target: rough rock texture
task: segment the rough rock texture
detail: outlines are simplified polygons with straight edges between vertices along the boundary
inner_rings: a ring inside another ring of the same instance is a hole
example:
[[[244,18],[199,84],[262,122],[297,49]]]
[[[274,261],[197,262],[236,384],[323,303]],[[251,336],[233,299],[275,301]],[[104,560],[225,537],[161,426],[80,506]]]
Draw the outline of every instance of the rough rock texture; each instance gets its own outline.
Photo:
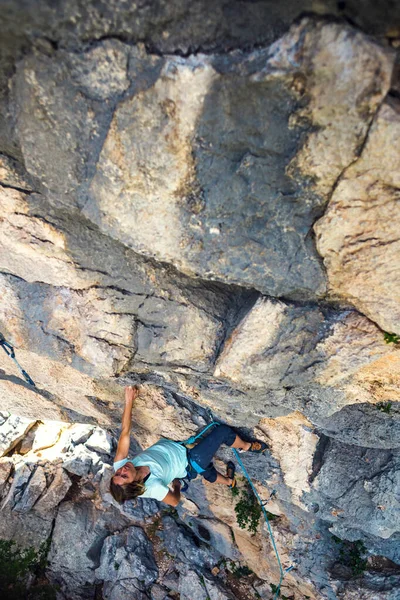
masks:
[[[103,230],[142,253],[169,261],[187,272],[250,286],[274,295],[320,296],[324,290],[324,277],[309,236],[310,227],[341,172],[356,158],[358,146],[365,136],[372,116],[390,86],[392,58],[361,36],[334,25],[315,26],[305,21],[265,52],[256,52],[231,65],[202,56],[186,59],[167,59],[155,84],[146,91],[121,104],[113,117],[83,212]]]
[[[390,2],[235,2],[228,0],[189,2],[42,2],[3,2],[0,47],[0,331],[15,348],[17,359],[37,384],[29,386],[15,363],[0,347],[0,535],[26,546],[51,539],[48,578],[60,587],[60,600],[124,599],[269,598],[280,573],[265,524],[254,535],[238,526],[232,492],[195,479],[176,515],[147,500],[117,508],[108,488],[122,406],[122,384],[142,383],[134,411],[132,453],[162,438],[186,439],[215,416],[270,444],[265,456],[243,455],[243,461],[272,516],[271,525],[284,568],[295,566],[285,578],[281,593],[288,598],[395,600],[399,592],[399,532],[400,346],[395,335],[400,333],[399,171],[399,8]],[[357,576],[343,558],[342,546],[360,540],[365,544],[366,571]],[[231,453],[223,449],[216,464],[222,470]]]
[[[398,228],[399,219],[400,153],[397,142],[400,131],[400,102],[396,99],[390,99],[382,105],[372,125],[360,158],[345,171],[332,197],[325,215],[315,226],[318,250],[324,258],[329,280],[330,295],[352,303],[358,309],[386,331],[400,333],[400,312],[397,268],[400,262],[400,242]]]
[[[34,421],[8,413],[2,412],[0,415],[1,434],[0,432],[0,450],[1,456],[5,455],[12,450],[27,433],[29,430],[35,423]]]

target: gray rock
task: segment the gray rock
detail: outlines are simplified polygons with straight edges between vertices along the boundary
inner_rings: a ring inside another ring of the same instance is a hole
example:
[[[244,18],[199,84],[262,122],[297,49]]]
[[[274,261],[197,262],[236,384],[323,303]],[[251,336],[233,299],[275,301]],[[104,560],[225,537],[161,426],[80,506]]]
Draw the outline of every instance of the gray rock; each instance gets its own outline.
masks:
[[[193,565],[200,568],[205,567],[211,568],[218,562],[220,555],[217,551],[201,543],[197,540],[195,541],[194,537],[185,527],[178,525],[174,519],[168,515],[162,518],[163,530],[158,535],[162,538],[164,546],[171,555],[181,560],[184,564]]]
[[[125,502],[122,506],[122,510],[123,514],[127,516],[131,519],[137,524],[142,524],[152,520],[156,514],[160,513],[160,503],[154,500],[145,498],[141,499],[139,498],[136,502],[130,501]]]
[[[69,440],[75,445],[84,444],[93,432],[93,427],[88,425],[82,424],[77,423],[72,426],[70,430],[70,435]]]
[[[46,487],[46,478],[44,470],[41,466],[37,466],[26,487],[21,497],[15,505],[14,510],[18,512],[23,513],[30,511],[33,507],[38,499],[42,494]]]
[[[86,447],[95,452],[101,454],[105,454],[110,455],[113,449],[113,442],[110,433],[101,428],[97,428],[90,437],[85,444]]]
[[[314,300],[325,297],[325,269],[315,249],[313,227],[332,194],[351,188],[357,201],[346,207],[361,230],[345,231],[345,256],[360,259],[367,294],[370,281],[358,244],[378,250],[394,286],[398,261],[387,261],[384,244],[377,244],[374,223],[369,236],[357,212],[362,201],[368,220],[373,197],[379,218],[396,259],[398,164],[383,144],[376,145],[376,165],[385,164],[391,178],[385,189],[367,184],[363,203],[357,174],[379,122],[375,111],[387,114],[386,144],[390,147],[396,117],[398,81],[391,77],[391,45],[398,46],[397,7],[391,2],[290,1],[280,4],[223,0],[184,3],[179,0],[124,2],[20,3],[4,3],[0,44],[0,257],[0,328],[15,345],[22,365],[34,365],[35,391],[27,386],[0,348],[2,403],[0,431],[9,424],[7,408],[35,418],[72,419],[83,422],[115,424],[121,413],[118,385],[123,379],[158,383],[181,403],[167,402],[165,424],[145,414],[135,425],[136,445],[187,424],[179,407],[185,407],[191,424],[200,424],[208,406],[229,423],[248,427],[280,424],[283,445],[276,434],[272,455],[245,457],[246,468],[260,485],[277,488],[278,542],[286,560],[299,560],[293,573],[295,595],[307,595],[302,585],[316,585],[310,596],[348,600],[398,600],[398,573],[367,572],[358,582],[328,579],[335,553],[331,533],[365,541],[369,553],[399,561],[399,515],[398,392],[398,347],[384,342],[382,332],[360,315]],[[6,465],[0,536],[27,546],[47,538],[57,512],[48,574],[60,587],[60,600],[92,600],[101,568],[108,573],[101,593],[111,600],[146,599],[157,574],[150,548],[138,532],[128,544],[128,526],[146,523],[161,509],[157,502],[142,501],[119,508],[107,503],[106,482],[106,444],[91,441],[92,449],[84,448],[92,429],[71,435],[64,468],[82,480],[63,501],[72,481],[60,465],[49,488],[38,498],[47,466],[25,465],[13,454],[16,470],[12,483]],[[219,500],[198,479],[188,491],[196,504],[193,525],[199,540],[183,524],[165,516],[160,538],[182,576],[171,577],[169,590],[192,600],[203,597],[201,572],[233,552],[229,528],[215,519]],[[243,316],[253,317],[264,300],[234,284],[287,298],[313,301],[307,304],[284,301],[284,318],[260,318],[243,338]],[[309,11],[351,17],[354,28],[332,19],[305,19],[289,28],[294,18]],[[230,597],[216,580],[204,580],[211,600]],[[5,453],[13,451],[21,442],[22,429],[3,436]],[[299,410],[310,422],[296,429],[281,416]],[[396,302],[396,293],[384,297],[377,287],[376,308]],[[336,256],[337,231],[328,224],[329,252]],[[125,551],[123,577],[111,560]],[[393,402],[388,412],[378,410],[378,401]],[[362,32],[380,35],[379,45]],[[399,323],[389,310],[387,323]]]
[[[72,600],[85,598],[88,590],[93,588],[96,577],[95,571],[99,567],[103,544],[106,538],[116,530],[126,527],[128,523],[113,506],[108,511],[98,510],[92,502],[87,499],[77,503],[67,502],[62,503],[58,511],[53,532],[51,549],[48,557],[49,561],[49,573],[52,581],[60,586],[62,591]]]
[[[273,594],[272,594],[270,585],[265,582],[260,581],[254,584],[253,585],[253,586],[259,596],[262,600],[273,600]]]
[[[129,586],[129,582],[120,583],[120,582],[115,583],[106,582],[103,586],[102,590],[103,594],[103,598],[106,600],[148,600],[148,595],[144,593],[132,586]]]
[[[332,319],[327,318],[319,308],[298,306],[274,301],[268,298],[261,297],[232,334],[218,360],[216,365],[215,376],[229,378],[243,386],[252,387],[266,387],[274,389],[304,385],[311,382],[315,378],[327,359],[325,350],[318,346],[330,334],[330,330],[334,323]],[[340,315],[335,315],[336,319],[340,319]]]
[[[167,588],[173,592],[177,593],[179,589],[179,582],[180,576],[176,571],[172,571],[172,572],[163,577],[163,583]]]
[[[183,600],[191,600],[195,598],[199,600],[207,600],[207,592],[205,586],[202,582],[198,574],[194,571],[189,570],[187,573],[181,574],[179,584],[179,588],[180,598]]]
[[[65,470],[73,474],[80,476],[88,475],[91,470],[96,470],[96,467],[100,466],[100,457],[94,452],[89,451],[84,444],[76,445],[71,455],[62,463]]]
[[[321,419],[319,428],[324,434],[328,436],[344,442],[366,447],[391,449],[392,448],[398,448],[400,444],[400,404],[392,402],[389,412],[385,412],[377,405],[364,403],[347,406],[334,414],[324,419]]]
[[[222,555],[234,560],[238,560],[240,558],[240,554],[232,537],[232,531],[230,527],[217,519],[205,518],[198,519],[194,518],[189,515],[185,519],[186,524],[188,524],[197,537],[207,544]]]
[[[65,497],[72,484],[71,479],[63,468],[60,465],[56,470],[54,477],[44,494],[39,499],[35,506],[35,510],[41,514],[49,513],[58,506]]]
[[[107,594],[111,594],[110,586],[118,584],[129,590],[140,590],[145,591],[151,584],[155,582],[158,576],[158,570],[153,556],[152,545],[141,528],[137,527],[131,526],[121,534],[117,534],[107,537],[103,546],[100,559],[100,565],[96,570],[96,576],[106,582],[109,582]]]
[[[340,538],[346,529],[364,532],[380,538],[387,539],[399,529],[399,499],[396,484],[399,466],[399,451],[392,453],[386,450],[364,449],[353,446],[347,446],[334,441],[329,441],[322,457],[319,457],[320,470],[313,481],[310,498],[318,503],[320,509],[318,515],[334,524],[332,529]]]
[[[23,438],[36,421],[15,415],[8,415],[0,426],[0,456],[3,456],[12,450]]]
[[[27,484],[32,475],[32,470],[26,463],[20,462],[15,465],[15,470],[12,483],[7,495],[3,500],[1,507],[2,511],[7,504],[12,508],[17,504],[23,495]]]
[[[9,458],[4,458],[0,459],[0,499],[2,495],[5,489],[7,482],[13,468],[13,461]]]
[[[54,511],[49,511],[42,515],[37,513],[34,509],[26,513],[18,513],[13,510],[7,505],[0,510],[0,539],[13,540],[22,548],[34,547],[37,551],[42,543],[47,541],[51,535],[54,516]]]
[[[168,590],[164,587],[158,584],[156,584],[151,587],[150,593],[151,597],[151,600],[165,600],[168,595]]]
[[[38,53],[25,58],[19,65],[14,80],[13,92],[15,96],[17,129],[26,167],[29,173],[40,182],[40,186],[56,201],[74,206],[77,192],[91,166],[96,144],[100,142],[104,127],[103,116],[92,108],[91,101],[80,92],[79,86],[72,85],[68,62],[59,56],[55,59],[43,53]],[[35,153],[35,145],[40,152]],[[34,77],[29,76],[34,73]]]
[[[8,49],[2,61],[3,69],[19,55],[19,50],[34,27],[38,38],[44,38],[49,33],[55,44],[72,45],[111,35],[116,37],[123,36],[132,43],[143,41],[161,54],[176,53],[186,54],[196,49],[203,51],[217,50],[222,52],[260,45],[268,45],[284,32],[293,21],[305,12],[313,11],[314,5],[308,0],[288,0],[284,6],[276,6],[272,12],[270,4],[259,3],[246,7],[217,0],[210,13],[208,3],[204,0],[183,9],[179,0],[170,0],[159,5],[149,4],[137,6],[118,4],[112,7],[103,6],[92,0],[82,5],[76,4],[68,5],[63,12],[52,10],[45,4],[34,6],[29,5],[22,12],[23,3],[19,0],[8,5],[4,17],[4,28],[7,33],[2,41],[2,48]],[[385,36],[389,26],[399,18],[399,8],[387,0],[383,0],[378,9],[372,0],[366,0],[361,4],[336,5],[323,0],[318,7],[317,14],[328,14],[353,19],[357,26],[371,34],[379,36]]]
[[[312,297],[323,293],[325,286],[324,275],[311,243],[304,234],[311,226],[314,213],[320,209],[321,201],[305,184],[301,189],[284,174],[291,158],[302,142],[305,127],[289,129],[284,125],[300,106],[285,82],[273,78],[267,83],[234,76],[217,76],[206,58],[184,60],[168,59],[156,84],[141,97],[134,97],[119,106],[103,149],[84,213],[103,230],[142,253],[170,261],[187,272],[200,273],[208,277],[254,287],[270,294]],[[126,172],[137,181],[136,189],[131,191],[122,183]],[[119,164],[112,159],[117,138],[122,140]],[[181,152],[176,154],[173,140],[168,133],[171,128],[175,131]],[[118,208],[106,199],[119,196]],[[297,206],[295,222],[291,220],[292,204]],[[153,181],[151,188],[143,195],[146,181]],[[166,182],[163,167],[171,164]],[[194,97],[183,100],[189,88]],[[142,168],[137,161],[138,155],[143,163]],[[181,110],[185,115],[185,121],[179,115]],[[178,206],[173,194],[180,198]],[[299,257],[292,265],[293,256]],[[168,201],[160,200],[164,194]],[[188,89],[187,80],[192,82]]]
[[[207,55],[167,58],[156,84],[141,94],[130,98],[118,106],[104,144],[84,209],[85,214],[104,231],[141,253],[165,261],[192,275],[255,288],[266,294],[301,299],[322,297],[326,290],[325,274],[309,234],[316,216],[320,215],[338,177],[356,159],[359,142],[365,138],[372,116],[389,89],[392,57],[360,34],[347,35],[341,25],[304,20],[271,48],[233,59],[231,68],[219,69]],[[333,44],[336,50],[329,53],[330,69],[328,78],[324,69],[326,48]],[[359,110],[354,95],[354,86],[367,107],[364,112]],[[352,56],[347,64],[352,76],[343,73],[341,55]],[[345,149],[339,157],[332,147],[345,141]],[[367,54],[371,67],[358,76]],[[335,119],[329,119],[335,98]],[[127,186],[128,179],[136,182],[134,186]],[[377,92],[371,94],[372,81]]]
[[[29,191],[32,191],[32,183],[21,164],[17,161],[6,155],[0,154],[0,183],[9,186]]]
[[[165,61],[164,57],[148,53],[143,43],[129,48],[129,55],[128,76],[131,81],[131,94],[135,95],[140,92],[146,90],[156,82],[158,78]]]
[[[156,268],[119,244],[100,234],[75,214],[63,213],[61,220],[43,199],[36,196],[28,198],[37,216],[34,222],[36,234],[42,241],[33,247],[29,242],[32,223],[29,216],[22,217],[23,206],[14,206],[14,196],[6,206],[11,210],[5,222],[12,222],[15,209],[20,215],[21,227],[26,228],[28,237],[22,239],[16,228],[4,238],[4,260],[9,270],[17,272],[19,278],[3,275],[0,282],[6,301],[0,312],[0,319],[11,323],[7,318],[8,311],[15,311],[15,297],[19,298],[23,310],[18,317],[22,319],[25,344],[31,348],[42,348],[45,356],[88,374],[106,376],[114,374],[124,368],[135,355],[142,361],[158,364],[185,365],[204,372],[213,361],[224,333],[225,321],[231,318],[247,294],[239,290],[237,298],[227,289],[214,287],[211,291],[185,277],[169,275],[162,267]],[[25,268],[15,257],[24,251],[37,251],[36,257],[37,273]],[[73,258],[52,243],[52,237],[68,239],[67,246],[72,249]],[[55,221],[50,227],[47,222],[51,213]],[[36,280],[30,284],[20,279]],[[59,270],[61,253],[63,268]],[[84,251],[83,246],[91,249],[90,253]],[[37,280],[49,282],[40,285]]]
[[[235,600],[235,596],[231,592],[227,590],[223,587],[222,583],[215,580],[211,580],[207,578],[204,578],[204,584],[210,600]]]
[[[144,301],[138,312],[139,323],[137,332],[138,346],[136,358],[146,363],[155,364],[162,359],[168,363],[189,367],[199,371],[205,371],[212,363],[216,347],[222,339],[223,333],[223,327],[220,321],[209,316],[205,317],[204,313],[189,306],[167,301],[161,298],[151,298]],[[202,331],[201,347],[196,340],[195,330]],[[191,349],[188,353],[187,345],[191,344]],[[175,331],[172,339],[171,331]]]
[[[399,575],[394,575],[390,576],[379,573],[372,573],[366,572],[362,580],[345,582],[337,596],[341,600],[396,600],[398,597],[398,591],[400,583],[400,579]]]
[[[93,100],[104,101],[115,96],[119,96],[128,88],[130,83],[127,76],[128,58],[128,47],[117,40],[106,40],[89,48],[86,52],[79,54],[72,53],[67,56],[67,60],[70,66],[72,79],[76,82],[84,94]]]

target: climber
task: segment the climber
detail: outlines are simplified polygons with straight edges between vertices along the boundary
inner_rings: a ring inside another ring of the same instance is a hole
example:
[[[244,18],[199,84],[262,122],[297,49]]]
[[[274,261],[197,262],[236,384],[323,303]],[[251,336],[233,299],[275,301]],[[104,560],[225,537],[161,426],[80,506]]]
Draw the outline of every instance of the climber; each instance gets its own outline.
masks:
[[[128,386],[125,390],[125,406],[122,419],[122,427],[115,457],[114,466],[115,475],[111,479],[110,488],[111,494],[119,503],[139,497],[156,499],[172,506],[177,506],[181,497],[181,482],[184,478],[193,479],[200,473],[208,482],[226,485],[232,488],[236,486],[235,473],[235,464],[228,461],[226,475],[217,472],[212,463],[212,459],[222,443],[242,451],[263,453],[268,445],[261,441],[245,442],[229,427],[225,425],[220,425],[212,430],[210,434],[191,449],[187,450],[185,446],[178,442],[163,439],[131,459],[128,458],[133,403],[140,393],[138,387]],[[168,487],[172,482],[172,490]]]

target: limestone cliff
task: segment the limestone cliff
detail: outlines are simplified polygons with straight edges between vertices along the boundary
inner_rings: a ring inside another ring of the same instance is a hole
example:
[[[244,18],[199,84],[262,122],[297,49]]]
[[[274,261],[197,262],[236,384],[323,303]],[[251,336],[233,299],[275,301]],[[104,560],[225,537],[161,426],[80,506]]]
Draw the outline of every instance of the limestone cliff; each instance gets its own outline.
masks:
[[[272,516],[271,524],[284,565],[296,567],[285,578],[282,594],[288,598],[395,600],[400,592],[400,291],[400,114],[397,48],[400,44],[399,8],[383,1],[379,11],[372,2],[292,2],[283,3],[234,1],[198,2],[44,2],[35,7],[3,1],[4,31],[0,46],[0,329],[37,385],[30,386],[0,347],[0,537],[37,544],[51,536],[47,578],[60,586],[59,599],[190,599],[270,598],[279,573],[266,526],[259,524],[256,535],[238,526],[232,493],[195,480],[177,514],[166,513],[156,501],[118,508],[107,491],[126,383],[143,384],[134,412],[133,452],[160,438],[184,439],[214,417],[268,442],[270,449],[263,457],[244,457],[244,462]],[[362,573],[345,556],[363,542]]]

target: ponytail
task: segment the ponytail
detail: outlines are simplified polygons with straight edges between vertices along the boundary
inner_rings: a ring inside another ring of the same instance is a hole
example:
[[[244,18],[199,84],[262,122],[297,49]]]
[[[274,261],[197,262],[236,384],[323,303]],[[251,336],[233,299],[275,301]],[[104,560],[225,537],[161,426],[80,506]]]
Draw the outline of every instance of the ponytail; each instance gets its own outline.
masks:
[[[110,487],[110,491],[113,497],[119,504],[123,504],[125,501],[132,500],[138,497],[143,494],[145,490],[145,486],[143,481],[135,481],[127,484],[123,486],[115,484],[111,478]]]

